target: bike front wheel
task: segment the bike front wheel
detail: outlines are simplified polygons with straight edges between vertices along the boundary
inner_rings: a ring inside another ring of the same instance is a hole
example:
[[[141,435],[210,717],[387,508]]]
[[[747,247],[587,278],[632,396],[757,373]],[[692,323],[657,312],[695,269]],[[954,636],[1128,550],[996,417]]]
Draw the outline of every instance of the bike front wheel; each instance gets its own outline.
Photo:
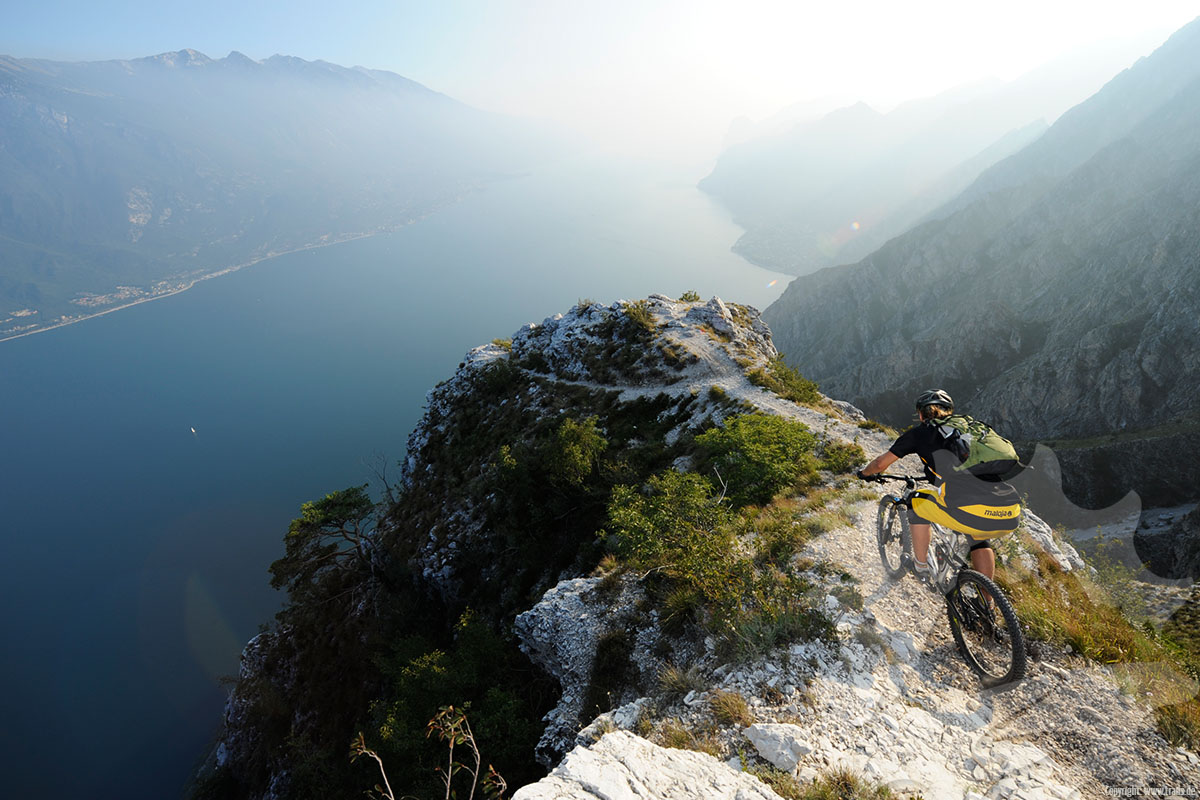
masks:
[[[911,535],[904,507],[894,502],[891,498],[886,497],[880,500],[877,515],[877,542],[882,564],[887,577],[894,580],[902,576],[911,562],[912,552]]]
[[[947,611],[952,634],[961,653],[968,664],[980,677],[985,687],[992,687],[1019,681],[1026,675],[1026,647],[1017,616],[1010,602],[994,582],[976,571],[964,569],[958,575],[955,587],[946,595]]]

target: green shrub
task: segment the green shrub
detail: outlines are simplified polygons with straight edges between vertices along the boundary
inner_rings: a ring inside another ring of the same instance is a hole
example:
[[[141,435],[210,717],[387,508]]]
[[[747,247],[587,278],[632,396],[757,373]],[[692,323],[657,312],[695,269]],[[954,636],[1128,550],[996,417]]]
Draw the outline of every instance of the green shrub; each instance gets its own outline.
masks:
[[[555,432],[553,444],[548,455],[551,479],[576,487],[581,486],[596,468],[599,458],[609,444],[600,433],[597,424],[597,418],[593,416],[579,422],[569,417],[564,419]]]
[[[630,567],[658,580],[662,616],[673,629],[697,621],[715,634],[724,653],[740,659],[766,655],[778,646],[800,640],[832,637],[833,626],[819,606],[825,594],[814,592],[808,581],[797,572],[799,566],[788,563],[806,534],[785,509],[745,509],[739,517],[715,499],[711,484],[698,476],[669,471],[653,477],[643,491],[625,485],[615,488],[609,507],[608,542]],[[766,551],[748,552],[738,539],[758,540],[767,537]]]
[[[657,327],[653,314],[650,309],[649,304],[647,300],[643,299],[636,301],[624,304],[624,310],[627,318],[647,332],[654,332]]]
[[[862,447],[855,443],[849,443],[831,440],[824,444],[819,468],[836,473],[849,473],[856,470],[866,463],[867,457]]]
[[[747,377],[752,382],[798,404],[813,407],[821,407],[825,402],[821,396],[816,383],[803,377],[799,372],[786,364],[781,355],[770,361],[765,369],[758,369],[748,373]]]
[[[789,571],[768,569],[756,575],[742,595],[738,604],[721,609],[716,623],[722,635],[721,646],[723,654],[744,661],[765,657],[778,647],[797,641],[807,641],[820,638],[832,641],[835,629],[832,622],[819,605],[821,599],[805,579]]]
[[[511,351],[513,344],[513,340],[510,338],[494,338],[491,343],[508,351]]]
[[[682,302],[698,302],[701,300],[701,296],[694,290],[688,290],[681,295],[679,299]]]
[[[729,591],[728,576],[733,558],[733,538],[730,528],[731,514],[715,497],[710,483],[698,475],[670,470],[651,478],[645,492],[630,486],[615,486],[609,505],[610,534],[616,552],[636,568],[657,572],[697,591],[708,600],[720,599]]]
[[[727,419],[723,428],[715,428],[695,438],[696,443],[706,450],[726,486],[731,500],[738,505],[769,502],[780,490],[795,486],[801,478],[813,472],[815,463],[812,454],[817,439],[804,424],[773,415],[761,414],[747,414]]]
[[[467,611],[455,624],[453,640],[440,647],[420,637],[409,637],[393,642],[389,652],[379,657],[388,699],[375,705],[373,733],[365,738],[387,763],[405,766],[390,772],[394,787],[399,793],[433,796],[438,783],[435,767],[444,764],[445,748],[427,738],[430,720],[448,703],[470,711],[471,725],[479,747],[503,774],[522,780],[536,779],[536,772],[528,763],[540,733],[539,715],[516,687],[528,684],[528,667],[513,645],[496,634],[489,624]]]
[[[788,502],[775,502],[767,507],[748,507],[741,512],[742,533],[752,541],[754,562],[760,568],[769,566],[779,569],[786,569],[816,532],[803,513],[804,503]]]

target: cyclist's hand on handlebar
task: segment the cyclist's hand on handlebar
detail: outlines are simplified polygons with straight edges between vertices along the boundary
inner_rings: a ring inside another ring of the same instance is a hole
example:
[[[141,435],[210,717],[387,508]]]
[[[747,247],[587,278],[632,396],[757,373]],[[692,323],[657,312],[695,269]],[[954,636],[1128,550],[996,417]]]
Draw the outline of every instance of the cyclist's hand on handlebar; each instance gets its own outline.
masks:
[[[880,482],[883,477],[879,474],[870,474],[872,475],[865,474],[861,469],[854,474],[861,480],[872,482]]]

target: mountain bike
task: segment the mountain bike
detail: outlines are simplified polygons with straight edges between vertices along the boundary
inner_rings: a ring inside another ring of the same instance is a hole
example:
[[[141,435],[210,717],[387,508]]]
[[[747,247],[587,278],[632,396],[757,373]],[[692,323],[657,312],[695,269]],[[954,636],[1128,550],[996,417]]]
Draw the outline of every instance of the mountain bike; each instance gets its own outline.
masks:
[[[932,571],[927,584],[944,597],[951,631],[960,653],[987,688],[1021,681],[1026,671],[1026,645],[1016,613],[1010,601],[992,580],[969,567],[969,537],[932,523],[928,561]],[[919,477],[880,473],[877,478],[904,482],[907,488],[903,494],[887,494],[880,500],[877,519],[877,542],[884,569],[889,579],[897,580],[910,571],[915,575],[911,533],[908,518]]]

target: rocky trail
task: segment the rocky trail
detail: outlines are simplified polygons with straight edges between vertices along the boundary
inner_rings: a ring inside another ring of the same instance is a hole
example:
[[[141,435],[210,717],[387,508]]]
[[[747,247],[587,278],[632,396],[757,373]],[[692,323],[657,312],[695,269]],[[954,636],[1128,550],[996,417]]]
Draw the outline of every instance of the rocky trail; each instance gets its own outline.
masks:
[[[901,797],[1034,800],[1108,797],[1115,793],[1200,792],[1200,761],[1194,753],[1168,745],[1155,730],[1152,708],[1124,691],[1107,669],[1043,644],[1024,681],[1014,687],[985,690],[955,649],[941,597],[909,576],[895,582],[885,578],[875,545],[873,501],[860,501],[852,507],[853,525],[815,539],[805,556],[838,564],[855,577],[864,600],[862,611],[848,610],[831,595],[826,602],[838,620],[840,644],[800,643],[773,659],[751,665],[709,665],[713,683],[709,690],[690,693],[680,714],[698,722],[714,691],[736,692],[747,699],[755,723],[724,732],[725,750],[735,753],[724,763],[707,755],[689,753],[686,768],[680,767],[678,752],[656,746],[621,729],[600,737],[602,730],[634,728],[645,700],[606,715],[579,735],[580,744],[544,782],[520,789],[514,800],[542,798],[759,797],[762,786],[743,771],[759,758],[805,782],[843,768],[885,786]],[[711,789],[693,794],[698,781]]]
[[[918,765],[898,769],[920,788],[937,796],[966,796],[973,791],[988,797],[1100,797],[1110,788],[1141,787],[1200,788],[1196,755],[1168,746],[1155,730],[1151,709],[1124,692],[1106,669],[1042,643],[1038,649],[1041,660],[1031,660],[1026,679],[1014,687],[984,690],[960,656],[950,634],[943,599],[908,575],[896,582],[886,579],[875,547],[873,506],[861,503],[854,528],[821,537],[812,544],[812,554],[845,565],[860,581],[865,610],[845,628],[847,633],[875,630],[894,656],[880,660],[867,650],[854,670],[841,680],[864,690],[862,724],[850,731],[827,720],[815,723],[814,728],[830,728],[847,747],[838,749],[838,757],[856,768],[888,777],[887,763]],[[902,736],[896,720],[909,717],[915,736]],[[840,672],[818,679],[836,685]]]

